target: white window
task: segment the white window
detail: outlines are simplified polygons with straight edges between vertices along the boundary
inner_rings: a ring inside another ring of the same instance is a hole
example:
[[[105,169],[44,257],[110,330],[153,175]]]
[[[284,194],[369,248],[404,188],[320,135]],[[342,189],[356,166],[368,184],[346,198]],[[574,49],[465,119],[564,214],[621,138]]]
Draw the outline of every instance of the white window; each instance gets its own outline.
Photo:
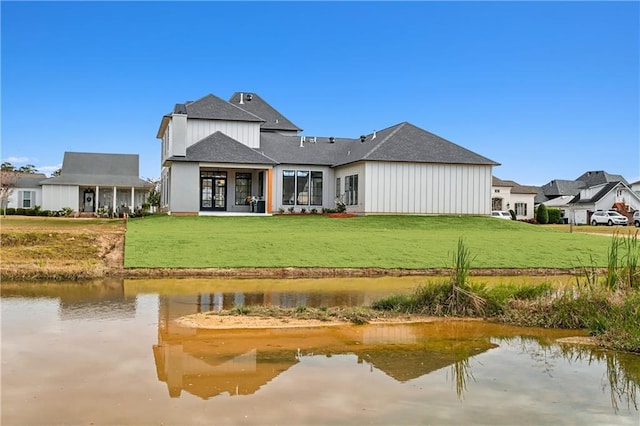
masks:
[[[345,201],[344,199],[346,205],[358,205],[358,174],[345,177]]]
[[[527,214],[527,204],[525,203],[515,203],[515,212],[517,216],[526,216]]]
[[[29,191],[22,191],[22,198],[21,207],[24,208],[32,208],[34,205],[35,192]]]

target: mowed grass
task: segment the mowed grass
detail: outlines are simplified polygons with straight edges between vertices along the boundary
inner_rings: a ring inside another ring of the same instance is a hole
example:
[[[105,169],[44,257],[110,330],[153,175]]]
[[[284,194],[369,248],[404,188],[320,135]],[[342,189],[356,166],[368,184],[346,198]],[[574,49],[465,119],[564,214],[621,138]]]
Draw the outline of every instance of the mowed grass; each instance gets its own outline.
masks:
[[[128,221],[125,248],[125,267],[175,268],[236,267],[299,267],[410,268],[450,268],[457,242],[461,237],[473,258],[471,268],[548,268],[605,267],[611,237],[576,232],[570,233],[529,224],[485,217],[453,216],[372,216],[349,218],[331,218],[319,215],[289,216],[279,215],[271,217],[190,217],[160,216]]]

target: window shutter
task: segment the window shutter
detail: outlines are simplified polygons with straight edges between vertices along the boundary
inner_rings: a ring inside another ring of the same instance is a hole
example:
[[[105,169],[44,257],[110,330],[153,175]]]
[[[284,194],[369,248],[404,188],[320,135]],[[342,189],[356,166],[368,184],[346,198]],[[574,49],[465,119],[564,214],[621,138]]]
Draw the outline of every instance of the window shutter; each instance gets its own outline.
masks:
[[[36,193],[35,191],[31,191],[31,208],[34,208],[37,203],[36,202]]]
[[[22,208],[23,206],[23,192],[25,191],[18,191],[18,201],[17,206],[18,208]]]

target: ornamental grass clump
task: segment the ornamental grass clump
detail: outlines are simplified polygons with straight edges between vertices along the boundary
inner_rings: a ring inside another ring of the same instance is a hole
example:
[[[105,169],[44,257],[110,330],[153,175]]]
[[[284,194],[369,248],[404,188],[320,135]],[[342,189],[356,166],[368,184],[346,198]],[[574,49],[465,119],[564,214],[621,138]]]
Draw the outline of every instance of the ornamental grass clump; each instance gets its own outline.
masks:
[[[569,288],[563,288],[531,300],[522,300],[512,299],[508,300],[500,317],[505,322],[519,325],[545,327],[587,329],[600,345],[612,349],[640,353],[640,293],[638,263],[638,241],[637,232],[635,236],[625,237],[614,235],[608,251],[608,268],[602,275],[596,267],[583,268],[583,276],[576,279],[576,284]]]
[[[470,286],[468,281],[472,258],[470,251],[465,245],[463,239],[458,239],[457,250],[453,255],[453,263],[449,280],[444,282],[434,282],[418,286],[411,295],[393,295],[375,302],[370,306],[374,309],[427,315],[446,316],[484,316],[487,303],[485,299]]]

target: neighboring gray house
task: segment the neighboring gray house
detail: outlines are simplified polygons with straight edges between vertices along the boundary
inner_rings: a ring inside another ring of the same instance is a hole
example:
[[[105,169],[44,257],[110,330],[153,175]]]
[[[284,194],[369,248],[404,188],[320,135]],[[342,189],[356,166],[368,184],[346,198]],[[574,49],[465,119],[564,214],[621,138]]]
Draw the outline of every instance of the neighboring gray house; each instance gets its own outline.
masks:
[[[78,212],[85,212],[96,213],[102,208],[106,212],[131,211],[140,207],[145,202],[150,187],[149,183],[139,178],[139,157],[135,154],[115,154],[93,153],[65,152],[61,172],[59,176],[46,179],[41,181],[42,189],[42,208],[48,210],[59,210],[69,207]]]
[[[633,212],[640,209],[640,196],[635,192],[624,182],[619,181],[594,185],[580,190],[579,194],[568,204],[569,220],[576,224],[589,224],[591,220],[591,214],[598,210],[615,210],[624,215],[630,218]]]
[[[536,204],[544,204],[548,207],[561,208],[564,218],[576,224],[588,224],[592,213],[597,210],[607,210],[614,209],[624,214],[630,215],[634,211],[640,209],[640,195],[632,190],[625,178],[620,175],[607,173],[606,171],[588,171],[573,181],[567,180],[553,180],[541,187],[536,198]]]
[[[492,169],[497,163],[406,122],[355,138],[308,136],[298,135],[302,130],[255,94],[237,92],[227,102],[213,95],[208,95],[194,102],[176,104],[174,110],[163,117],[157,135],[162,142],[162,171],[161,175],[162,209],[172,214],[245,213],[249,212],[270,213],[280,210],[309,211],[313,209],[334,208],[336,197],[343,200],[349,212],[361,214],[461,214],[488,215],[491,211]]]
[[[39,182],[46,178],[46,174],[36,173],[29,173],[9,172],[12,176],[12,186],[13,186],[8,195],[6,208],[19,208],[30,209],[42,205],[42,189]]]

